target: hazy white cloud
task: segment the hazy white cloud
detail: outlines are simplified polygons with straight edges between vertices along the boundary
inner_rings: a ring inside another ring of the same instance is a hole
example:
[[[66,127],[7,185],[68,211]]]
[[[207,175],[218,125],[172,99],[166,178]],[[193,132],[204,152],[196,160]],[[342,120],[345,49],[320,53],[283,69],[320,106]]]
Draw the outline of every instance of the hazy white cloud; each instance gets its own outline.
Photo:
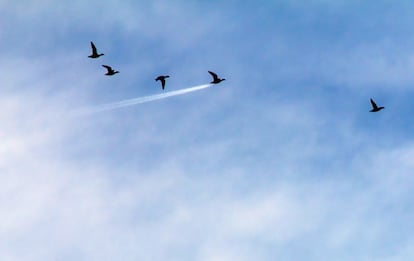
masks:
[[[226,8],[206,11],[202,5],[158,1],[141,4],[108,2],[96,4],[96,13],[90,14],[91,3],[75,2],[38,1],[33,3],[0,2],[14,18],[0,36],[15,36],[5,42],[15,51],[9,53],[3,44],[0,49],[5,55],[0,64],[3,75],[0,99],[0,141],[0,260],[337,260],[404,260],[412,253],[410,228],[413,212],[411,207],[413,143],[403,139],[396,141],[379,131],[372,134],[369,123],[377,130],[384,119],[380,113],[376,121],[358,125],[366,118],[348,108],[346,113],[340,110],[344,105],[340,102],[333,108],[325,108],[327,96],[315,97],[318,92],[299,93],[307,88],[301,81],[307,79],[341,85],[408,84],[412,80],[407,74],[411,65],[410,57],[392,53],[385,45],[362,45],[347,49],[328,48],[322,57],[317,45],[308,56],[300,37],[284,34],[263,43],[264,36],[275,33],[270,25],[259,30],[257,40],[242,34],[245,25],[234,9],[226,16]],[[178,65],[168,87],[176,89],[204,83],[210,79],[205,71],[214,67],[228,79],[222,85],[182,97],[85,117],[71,117],[71,112],[79,108],[155,93],[159,90],[151,74]],[[99,61],[87,59],[90,38],[107,39],[109,34],[110,40],[99,45],[107,54]],[[105,78],[99,64],[110,61],[121,67],[119,77]],[[123,48],[143,41],[130,57]],[[172,54],[163,61],[149,59],[159,52]],[[280,86],[277,82],[297,78],[290,86]],[[14,41],[26,33],[30,35],[23,41]],[[259,27],[253,17],[249,22]],[[297,90],[286,90],[297,84]],[[286,51],[285,56],[273,58]]]

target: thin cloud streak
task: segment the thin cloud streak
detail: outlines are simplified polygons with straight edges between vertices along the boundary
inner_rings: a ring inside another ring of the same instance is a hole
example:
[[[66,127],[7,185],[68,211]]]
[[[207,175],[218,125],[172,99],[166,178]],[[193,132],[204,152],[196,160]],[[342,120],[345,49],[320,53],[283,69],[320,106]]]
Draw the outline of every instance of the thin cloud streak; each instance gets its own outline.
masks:
[[[129,99],[117,102],[110,103],[93,107],[85,110],[81,110],[79,114],[88,114],[117,109],[120,108],[131,106],[158,100],[167,98],[169,97],[181,95],[201,90],[212,86],[212,84],[202,84],[204,85],[199,85],[179,90],[171,91],[165,93],[146,96]]]

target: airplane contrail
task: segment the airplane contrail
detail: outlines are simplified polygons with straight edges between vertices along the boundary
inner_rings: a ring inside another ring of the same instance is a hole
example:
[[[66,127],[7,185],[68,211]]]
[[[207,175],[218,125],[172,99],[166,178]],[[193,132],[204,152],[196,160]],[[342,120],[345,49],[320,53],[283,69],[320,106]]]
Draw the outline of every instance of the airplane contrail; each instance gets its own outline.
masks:
[[[192,92],[204,89],[213,85],[211,84],[204,84],[187,88],[153,95],[146,96],[129,99],[117,102],[110,103],[90,108],[90,109],[83,112],[91,113],[104,111],[116,109],[129,106],[140,104],[157,100],[163,99],[174,96],[181,95]]]

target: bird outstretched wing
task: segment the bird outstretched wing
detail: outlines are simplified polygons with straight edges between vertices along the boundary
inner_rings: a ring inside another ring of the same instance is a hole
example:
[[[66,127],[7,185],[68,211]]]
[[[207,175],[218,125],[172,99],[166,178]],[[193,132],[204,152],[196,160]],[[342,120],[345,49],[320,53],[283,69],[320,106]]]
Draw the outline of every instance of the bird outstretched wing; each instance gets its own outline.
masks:
[[[370,101],[373,108],[373,109],[377,109],[378,107],[376,103],[374,102],[372,98],[371,97]]]
[[[91,46],[93,54],[96,54],[97,52],[97,51],[96,47],[92,41],[90,42],[91,44]]]
[[[218,78],[217,74],[211,71],[208,71],[209,75],[210,73],[214,79],[217,79]]]

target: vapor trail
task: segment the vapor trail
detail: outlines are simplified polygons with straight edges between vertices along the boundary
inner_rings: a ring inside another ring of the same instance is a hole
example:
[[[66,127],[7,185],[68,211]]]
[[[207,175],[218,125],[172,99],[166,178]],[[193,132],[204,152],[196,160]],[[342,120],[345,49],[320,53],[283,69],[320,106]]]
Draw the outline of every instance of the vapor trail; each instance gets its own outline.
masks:
[[[200,90],[207,88],[211,86],[211,84],[202,84],[204,85],[200,85],[183,89],[172,91],[167,92],[159,94],[141,97],[134,98],[112,103],[110,103],[90,108],[87,112],[91,113],[104,111],[111,110],[123,107],[131,106],[133,105],[140,104],[157,100],[163,99],[174,96],[181,95],[192,92]]]

